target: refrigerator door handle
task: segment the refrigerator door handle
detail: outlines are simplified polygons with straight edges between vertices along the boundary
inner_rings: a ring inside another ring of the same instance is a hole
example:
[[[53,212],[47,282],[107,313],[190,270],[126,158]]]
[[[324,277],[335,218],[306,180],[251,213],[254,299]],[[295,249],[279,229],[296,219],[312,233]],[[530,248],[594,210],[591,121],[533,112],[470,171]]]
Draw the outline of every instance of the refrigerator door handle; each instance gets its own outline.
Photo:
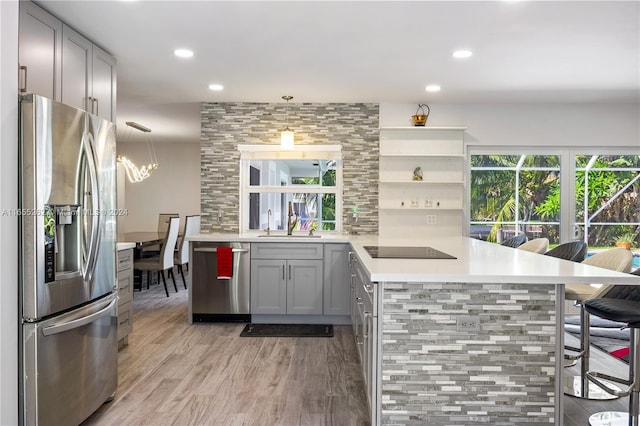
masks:
[[[98,197],[99,189],[97,180],[96,161],[92,147],[93,143],[91,135],[84,134],[82,144],[88,167],[90,182],[90,189],[89,194],[82,194],[91,196],[91,208],[88,212],[85,206],[84,216],[90,215],[92,223],[89,244],[89,248],[86,261],[86,267],[84,275],[86,281],[90,281],[93,275],[99,242],[101,222],[101,209],[99,195]],[[81,192],[85,189],[81,187]]]
[[[67,331],[78,328],[95,321],[100,318],[109,315],[111,310],[117,302],[117,298],[115,298],[104,308],[96,312],[85,317],[66,322],[45,327],[41,330],[44,336],[48,336],[61,333]]]

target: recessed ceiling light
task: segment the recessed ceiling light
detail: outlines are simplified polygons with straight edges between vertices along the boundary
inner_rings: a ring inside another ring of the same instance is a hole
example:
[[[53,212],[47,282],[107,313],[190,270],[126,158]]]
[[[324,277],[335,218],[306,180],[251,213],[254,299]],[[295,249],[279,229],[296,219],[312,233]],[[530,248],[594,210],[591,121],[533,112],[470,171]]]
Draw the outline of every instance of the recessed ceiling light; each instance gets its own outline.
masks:
[[[208,86],[210,90],[215,91],[220,91],[224,89],[223,85],[219,84],[211,84]]]
[[[193,57],[194,54],[193,51],[192,51],[188,49],[176,49],[174,52],[174,53],[177,57],[184,58],[188,58]]]
[[[473,55],[472,51],[468,50],[457,50],[452,53],[452,55],[453,57],[462,59],[463,58],[468,58],[472,56]]]
[[[427,85],[425,88],[426,91],[429,92],[439,92],[441,89],[442,88],[438,85],[433,84],[431,85]]]

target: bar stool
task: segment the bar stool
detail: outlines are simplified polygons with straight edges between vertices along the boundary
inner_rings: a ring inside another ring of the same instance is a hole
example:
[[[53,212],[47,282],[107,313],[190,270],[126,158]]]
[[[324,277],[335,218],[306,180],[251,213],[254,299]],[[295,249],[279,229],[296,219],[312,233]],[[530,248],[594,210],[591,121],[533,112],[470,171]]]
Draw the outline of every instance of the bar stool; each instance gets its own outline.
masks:
[[[589,313],[609,320],[627,323],[632,330],[630,341],[629,366],[629,379],[623,379],[592,371],[586,373],[587,378],[605,391],[619,397],[629,396],[629,405],[628,412],[601,412],[590,416],[589,421],[590,426],[639,426],[640,371],[637,369],[640,365],[640,349],[637,345],[640,341],[640,295],[640,289],[636,286],[617,286],[618,295],[626,298],[610,298],[594,299],[584,302],[584,308]],[[625,390],[617,390],[599,379],[618,383],[628,386]]]
[[[565,285],[565,299],[574,301],[580,308],[580,346],[575,348],[565,344],[565,349],[574,352],[574,354],[565,354],[564,358],[571,361],[580,359],[580,374],[566,379],[564,394],[579,398],[596,400],[615,399],[619,397],[602,391],[598,386],[592,385],[586,377],[586,373],[589,369],[590,351],[590,324],[589,315],[584,308],[584,301],[591,299],[610,298],[610,294],[617,286],[608,285],[569,284]],[[615,248],[597,253],[580,263],[621,272],[630,272],[633,260],[633,256],[630,251],[622,248]]]

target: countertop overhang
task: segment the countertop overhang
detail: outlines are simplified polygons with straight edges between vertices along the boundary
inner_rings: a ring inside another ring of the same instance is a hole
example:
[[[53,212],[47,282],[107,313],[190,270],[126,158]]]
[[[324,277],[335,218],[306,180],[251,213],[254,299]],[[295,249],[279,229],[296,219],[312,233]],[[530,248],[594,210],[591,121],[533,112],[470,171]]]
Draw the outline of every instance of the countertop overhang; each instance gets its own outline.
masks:
[[[189,241],[234,242],[278,242],[349,243],[360,261],[369,273],[372,282],[460,283],[568,284],[572,283],[591,284],[619,284],[640,285],[640,277],[521,250],[511,248],[466,237],[433,238],[418,240],[383,238],[377,236],[343,235],[336,234],[324,235],[320,238],[290,237],[260,237],[256,235],[228,234],[224,233],[212,234],[201,233],[188,238]],[[406,246],[429,246],[456,257],[457,259],[372,259],[363,247],[367,245]]]

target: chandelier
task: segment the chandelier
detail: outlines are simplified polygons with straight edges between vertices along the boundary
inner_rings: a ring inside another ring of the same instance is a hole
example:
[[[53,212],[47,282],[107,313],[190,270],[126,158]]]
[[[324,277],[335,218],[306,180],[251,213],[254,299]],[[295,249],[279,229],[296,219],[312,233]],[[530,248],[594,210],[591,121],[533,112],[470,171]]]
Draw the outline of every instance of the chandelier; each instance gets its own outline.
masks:
[[[121,163],[125,167],[125,171],[129,181],[133,183],[140,182],[149,177],[157,167],[158,169],[157,157],[150,136],[148,136],[145,140],[150,161],[149,164],[137,167],[134,162],[129,159],[125,156],[119,155],[116,160]],[[147,136],[152,130],[138,123],[129,120],[126,125],[142,132]]]

